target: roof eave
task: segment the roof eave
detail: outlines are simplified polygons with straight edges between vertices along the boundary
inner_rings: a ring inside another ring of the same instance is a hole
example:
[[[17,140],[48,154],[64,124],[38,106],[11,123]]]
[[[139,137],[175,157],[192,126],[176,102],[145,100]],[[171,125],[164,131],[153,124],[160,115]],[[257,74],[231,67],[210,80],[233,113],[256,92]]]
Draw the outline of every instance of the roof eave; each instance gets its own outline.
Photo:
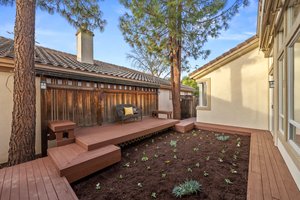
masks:
[[[219,57],[218,57],[210,64],[206,65],[206,66],[195,71],[190,74],[189,75],[190,78],[195,80],[200,78],[214,71],[228,63],[239,57],[244,55],[245,54],[258,47],[258,39],[256,36],[256,38],[252,40],[248,43],[236,49],[231,52],[230,51],[226,52]],[[227,53],[230,52],[229,54]],[[226,54],[228,55],[223,55]]]

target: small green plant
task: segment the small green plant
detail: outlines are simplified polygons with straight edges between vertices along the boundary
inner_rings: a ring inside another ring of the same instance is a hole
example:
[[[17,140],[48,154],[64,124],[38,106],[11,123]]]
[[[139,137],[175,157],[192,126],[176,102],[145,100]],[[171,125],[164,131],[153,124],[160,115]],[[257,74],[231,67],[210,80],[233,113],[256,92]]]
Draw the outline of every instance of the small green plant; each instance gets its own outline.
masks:
[[[193,151],[195,151],[195,152],[200,150],[198,149],[200,148],[195,147],[194,149],[193,147]]]
[[[226,151],[227,150],[223,149],[221,151],[222,154],[226,153]]]
[[[232,174],[236,174],[238,172],[233,168],[231,168],[230,171]]]
[[[166,160],[165,163],[168,164],[172,161],[169,160]]]
[[[149,158],[145,155],[144,155],[141,160],[144,162],[149,160]]]
[[[210,156],[207,156],[206,159],[206,161],[209,161],[210,160]]]
[[[176,159],[177,159],[177,155],[174,155],[173,158]]]
[[[153,139],[150,141],[153,143],[156,141]]]
[[[187,168],[188,173],[189,172],[192,172],[192,169],[191,168]]]
[[[123,179],[123,175],[120,174],[119,177],[119,179]]]
[[[223,159],[219,157],[218,160],[221,164],[224,160]]]
[[[173,149],[173,152],[176,153],[177,151],[177,149]]]
[[[229,140],[230,136],[227,136],[222,133],[222,135],[218,135],[217,134],[216,139],[220,141],[225,141]]]
[[[234,160],[237,160],[238,156],[234,154],[233,157]]]
[[[158,155],[156,154],[153,156],[156,158],[158,158]]]
[[[142,187],[144,186],[140,183],[136,184],[139,186],[137,187]]]
[[[130,153],[126,153],[126,157],[129,157]]]
[[[176,148],[177,144],[177,141],[175,140],[171,140],[170,142],[170,146]]]
[[[149,166],[147,166],[146,169],[149,170],[152,168]]]
[[[199,168],[200,167],[200,163],[199,162],[194,165]]]
[[[151,195],[151,197],[156,199],[157,198],[157,194],[154,192],[152,192]]]
[[[209,173],[206,171],[204,171],[203,174],[205,177],[209,176]]]
[[[241,141],[238,141],[236,146],[239,147],[241,146]]]
[[[227,179],[224,179],[227,185],[228,184],[233,184],[233,183],[230,179],[226,178]]]
[[[161,176],[163,178],[164,178],[168,175],[166,173],[162,173]]]
[[[191,181],[186,181],[182,184],[178,185],[180,186],[175,186],[172,191],[172,194],[177,198],[181,198],[183,196],[191,195],[195,193],[200,192],[201,190],[202,185],[197,181],[193,180],[189,180]]]
[[[100,183],[97,183],[95,188],[96,190],[100,190],[101,188]]]
[[[232,163],[232,167],[233,165],[234,167],[238,165],[236,163]]]
[[[129,168],[130,166],[130,162],[126,163],[122,166]]]

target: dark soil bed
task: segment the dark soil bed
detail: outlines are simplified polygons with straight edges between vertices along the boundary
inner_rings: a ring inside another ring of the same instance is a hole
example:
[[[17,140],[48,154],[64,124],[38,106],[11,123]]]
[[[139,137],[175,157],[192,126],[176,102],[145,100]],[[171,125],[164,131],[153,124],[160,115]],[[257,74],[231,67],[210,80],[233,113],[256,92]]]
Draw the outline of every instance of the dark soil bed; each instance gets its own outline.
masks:
[[[79,199],[102,199],[106,200],[129,199],[136,199],[140,200],[151,199],[161,199],[165,200],[172,199],[176,199],[172,193],[174,187],[188,180],[196,180],[202,185],[200,193],[182,197],[182,199],[210,199],[214,200],[223,199],[246,199],[247,191],[247,183],[249,152],[250,137],[246,136],[226,134],[231,137],[226,141],[221,141],[216,138],[220,133],[196,130],[185,134],[181,134],[173,131],[169,131],[152,137],[138,143],[133,144],[122,149],[122,159],[120,163],[94,174],[73,184],[72,186]],[[176,146],[169,144],[177,140]]]

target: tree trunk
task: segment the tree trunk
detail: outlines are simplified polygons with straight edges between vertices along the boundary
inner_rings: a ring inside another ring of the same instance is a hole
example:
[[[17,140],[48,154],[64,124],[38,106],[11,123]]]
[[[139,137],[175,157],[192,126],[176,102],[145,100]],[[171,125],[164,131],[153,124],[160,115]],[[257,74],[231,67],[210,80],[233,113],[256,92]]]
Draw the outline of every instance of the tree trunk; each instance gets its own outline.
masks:
[[[9,146],[9,150],[8,165],[14,165],[31,160],[35,158],[35,136],[36,114],[36,101],[35,82],[34,59],[35,28],[35,0],[16,0],[16,18],[14,32],[14,79],[13,102],[12,125],[12,129]]]
[[[181,83],[180,78],[181,80],[181,53],[182,23],[182,4],[180,3],[177,8],[176,12],[177,14],[175,26],[176,31],[175,36],[177,37],[171,38],[171,47],[172,51],[171,56],[171,76],[172,94],[173,114],[173,118],[176,119],[181,119],[180,95]]]
[[[176,42],[176,49],[174,50],[173,51],[171,67],[171,76],[172,94],[173,114],[173,118],[176,119],[181,119],[181,115],[180,98],[180,92],[181,80],[180,82],[181,74],[181,50],[179,47],[179,43],[178,41],[174,41]]]

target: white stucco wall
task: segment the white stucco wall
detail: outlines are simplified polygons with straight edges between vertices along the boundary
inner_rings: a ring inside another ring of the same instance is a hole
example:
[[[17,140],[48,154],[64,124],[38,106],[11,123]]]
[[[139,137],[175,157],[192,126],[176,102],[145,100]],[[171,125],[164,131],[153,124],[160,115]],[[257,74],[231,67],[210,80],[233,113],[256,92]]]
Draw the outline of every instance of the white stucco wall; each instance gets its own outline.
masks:
[[[9,143],[11,131],[12,112],[13,104],[13,93],[12,95],[13,87],[13,74],[5,72],[0,72],[0,112],[1,110],[0,119],[0,163],[7,162],[8,154]],[[40,78],[36,78],[36,103],[37,101],[36,108],[36,153],[39,154],[41,153],[41,123],[40,112],[41,114],[40,107]]]
[[[242,56],[228,63],[214,71],[199,79],[211,78],[211,110],[197,110],[197,121],[201,122],[227,125],[243,127],[261,129],[268,129],[268,66],[267,59],[264,58],[263,53],[258,51],[258,47]]]

